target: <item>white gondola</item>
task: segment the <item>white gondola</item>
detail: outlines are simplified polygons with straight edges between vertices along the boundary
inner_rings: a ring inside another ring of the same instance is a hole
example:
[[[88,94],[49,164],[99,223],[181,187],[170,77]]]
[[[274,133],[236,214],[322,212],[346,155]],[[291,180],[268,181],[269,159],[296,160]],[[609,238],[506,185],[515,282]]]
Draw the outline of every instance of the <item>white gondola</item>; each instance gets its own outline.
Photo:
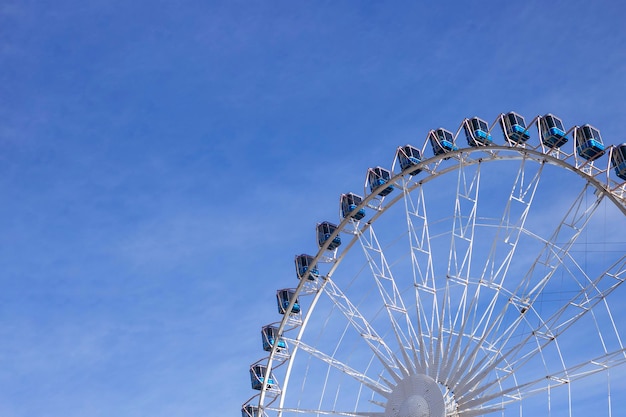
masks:
[[[304,254],[295,256],[295,265],[298,279],[302,278],[308,270],[309,272],[308,280],[315,280],[319,275],[319,271],[313,263],[314,257],[310,255]]]
[[[530,137],[526,127],[525,119],[520,115],[514,112],[509,112],[501,117],[499,122],[506,140],[511,143],[516,144],[520,144],[526,142]]]
[[[375,192],[381,196],[385,196],[392,192],[394,188],[393,184],[388,184],[391,177],[390,171],[384,168],[380,167],[370,168],[368,171],[368,178],[367,178],[370,188],[370,192],[374,193]]]
[[[550,149],[559,148],[568,141],[565,129],[561,120],[557,117],[549,113],[539,119],[542,143]]]
[[[295,297],[295,289],[282,289],[277,291],[276,298],[277,298],[278,312],[281,314],[286,314],[288,306]],[[291,314],[298,314],[300,311],[300,306],[297,298],[296,298],[291,311]]]
[[[488,127],[487,123],[483,120],[477,117],[472,117],[474,118],[464,120],[463,127],[468,145],[475,147],[478,146],[484,146],[492,144],[492,138],[490,133]]]
[[[259,409],[258,406],[249,405],[245,405],[241,410],[241,413],[242,417],[259,417],[262,415],[259,413]]]
[[[621,179],[626,181],[626,143],[618,145],[613,149],[611,156],[611,162],[614,169],[615,174]]]
[[[278,332],[278,328],[272,325],[268,325],[263,327],[261,332],[262,336],[262,343],[264,351],[271,351],[275,343],[277,343],[278,350],[287,348],[286,342],[279,336]]]
[[[422,159],[421,151],[418,149],[410,145],[406,145],[397,149],[396,156],[399,161],[401,169],[404,170],[410,167],[414,167],[420,163]],[[420,168],[414,168],[407,173],[412,176],[416,175],[423,170]]]
[[[454,143],[454,139],[453,134],[449,131],[443,128],[438,129],[430,131],[428,136],[434,155],[439,155],[458,150],[458,147]]]
[[[317,232],[318,246],[321,248],[330,238],[337,228],[335,224],[328,222],[322,222],[317,225]],[[341,239],[339,234],[332,239],[327,249],[331,251],[334,250],[341,245]]]
[[[261,390],[263,385],[267,367],[260,364],[256,364],[250,367],[250,375],[251,385],[253,389],[257,390]],[[269,376],[267,382],[267,388],[270,389],[274,383],[273,377]]]
[[[576,140],[576,150],[579,156],[589,161],[593,161],[601,156],[605,153],[605,148],[599,130],[588,124],[576,128],[574,133]]]
[[[354,218],[355,220],[359,220],[365,217],[365,212],[364,208],[356,210],[358,205],[362,202],[362,197],[359,196],[352,193],[341,194],[341,213],[343,218],[350,217]]]

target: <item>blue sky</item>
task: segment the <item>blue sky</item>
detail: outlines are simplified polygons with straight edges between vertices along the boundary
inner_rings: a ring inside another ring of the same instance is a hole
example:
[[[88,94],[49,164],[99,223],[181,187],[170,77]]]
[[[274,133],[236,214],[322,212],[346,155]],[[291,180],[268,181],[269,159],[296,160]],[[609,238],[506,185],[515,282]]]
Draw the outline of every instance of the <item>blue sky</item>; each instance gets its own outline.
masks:
[[[606,144],[623,143],[624,96],[626,92],[626,35],[623,6],[617,1],[440,2],[146,1],[4,1],[0,7],[0,346],[0,415],[4,417],[43,416],[197,416],[238,414],[240,405],[251,396],[247,366],[261,357],[259,328],[275,318],[274,289],[294,284],[293,255],[315,251],[314,224],[323,219],[337,220],[339,194],[361,189],[368,166],[390,165],[397,145],[422,142],[429,129],[444,126],[453,130],[464,117],[478,115],[492,122],[498,113],[514,110],[528,117],[551,112],[562,117],[566,125],[590,123],[600,129]]]

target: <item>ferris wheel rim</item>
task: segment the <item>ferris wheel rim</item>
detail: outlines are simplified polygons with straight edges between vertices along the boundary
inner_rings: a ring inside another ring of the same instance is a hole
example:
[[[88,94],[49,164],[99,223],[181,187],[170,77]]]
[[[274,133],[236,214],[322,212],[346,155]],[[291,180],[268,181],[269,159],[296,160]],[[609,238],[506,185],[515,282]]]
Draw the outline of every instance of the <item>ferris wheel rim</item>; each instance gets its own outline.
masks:
[[[606,198],[626,216],[626,199],[620,196],[611,188],[597,178],[565,160],[540,151],[522,146],[491,145],[487,147],[473,147],[463,148],[441,155],[437,155],[421,161],[419,167],[428,173],[419,179],[414,179],[407,192],[412,192],[417,188],[441,176],[458,170],[463,163],[471,165],[489,162],[517,160],[529,160],[536,163],[547,164],[562,168],[576,174],[593,187]],[[372,216],[367,222],[358,222],[363,224],[361,231],[368,229],[388,210],[403,199],[403,194],[399,193],[392,198],[387,197],[380,199],[374,191],[365,196],[356,209],[369,208],[375,210]],[[331,265],[329,271],[324,277],[320,277],[323,286],[332,279],[333,274],[358,240],[358,236],[354,235],[343,247],[339,254],[331,259]],[[326,257],[330,240],[341,233],[345,233],[346,227],[354,221],[348,216],[341,220],[331,238],[320,247],[313,259],[315,265]],[[313,314],[317,300],[323,291],[319,290],[299,326],[297,341],[304,334],[308,321]],[[416,167],[411,167],[393,174],[389,182],[396,185],[404,178],[410,178],[408,173]],[[301,294],[308,278],[309,270],[301,278],[295,290],[294,300]],[[268,357],[268,372],[271,372],[273,360],[277,357],[275,346]],[[288,313],[280,320],[279,333],[282,334],[289,320]],[[266,406],[264,389],[259,395],[259,407]],[[441,161],[451,159],[457,163],[452,163],[448,167],[440,168]],[[288,361],[292,364],[298,349],[297,344]],[[483,157],[475,159],[468,158],[468,156],[479,152]],[[380,204],[373,206],[370,202],[380,200]],[[290,374],[285,377],[285,385],[290,378]],[[289,312],[293,304],[293,299],[291,305],[287,308]],[[431,165],[435,165],[435,169],[429,169]],[[618,186],[623,188],[626,183]],[[284,393],[278,394],[282,398]]]

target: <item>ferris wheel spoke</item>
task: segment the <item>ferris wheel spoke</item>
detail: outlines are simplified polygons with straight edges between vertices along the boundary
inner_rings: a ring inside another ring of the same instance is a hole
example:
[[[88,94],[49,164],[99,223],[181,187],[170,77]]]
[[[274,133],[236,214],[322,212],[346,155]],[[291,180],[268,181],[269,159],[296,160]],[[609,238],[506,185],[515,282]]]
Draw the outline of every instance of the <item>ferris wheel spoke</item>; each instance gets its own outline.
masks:
[[[379,335],[357,308],[348,298],[334,282],[332,279],[327,277],[326,283],[323,287],[323,291],[330,299],[366,343],[395,381],[401,381],[401,375],[406,375],[408,371],[385,342],[383,338]]]
[[[424,335],[432,335],[432,329],[430,325],[425,303],[422,296],[436,294],[434,283],[435,279],[430,244],[430,238],[423,187],[418,187],[415,192],[415,200],[413,199],[409,188],[405,182],[403,193],[408,231],[408,236],[411,253],[411,267],[413,278],[417,334],[421,336],[415,338],[418,345],[414,352],[415,363],[421,368],[421,372],[427,373],[429,357]]]
[[[523,159],[502,215],[497,224],[490,250],[478,283],[494,290],[494,297],[499,296],[497,290],[503,287],[520,238],[525,231],[525,225],[539,182],[543,168],[542,164],[529,181],[526,177],[526,159]]]
[[[487,390],[481,387],[467,395],[457,397],[457,402],[460,411],[460,415],[465,415],[463,410],[471,410],[489,403],[494,400],[498,399],[498,404],[502,404],[501,398],[506,397],[511,397],[510,402],[515,402],[555,388],[561,386],[569,384],[576,380],[587,377],[594,374],[605,371],[610,368],[626,363],[626,355],[623,349],[618,351],[610,352],[594,358],[574,365],[560,371],[560,372],[541,374],[536,378],[530,381],[490,392],[486,395],[476,395]],[[488,387],[496,386],[506,380],[512,373],[491,382]],[[517,393],[513,397],[511,393]]]
[[[570,249],[582,232],[598,206],[602,198],[601,194],[589,207],[584,204],[588,191],[589,184],[587,183],[574,202],[562,220],[557,226],[550,239],[545,241],[543,249],[532,265],[529,271],[516,287],[511,291],[510,302],[505,305],[499,317],[494,322],[500,325],[509,307],[513,304],[519,309],[528,309],[541,293],[542,289],[546,286],[551,278],[568,254]],[[500,335],[495,343],[505,346],[518,327],[523,321],[520,316],[504,331]],[[542,277],[539,265],[543,266],[545,272]],[[562,240],[566,241],[561,246],[557,244]],[[533,284],[532,290],[527,289]],[[539,274],[539,278],[533,277]]]
[[[608,352],[602,355],[575,365],[568,368],[559,373],[557,373],[547,376],[546,378],[552,381],[558,382],[560,384],[569,383],[575,380],[580,379],[599,372],[603,372],[610,368],[626,363],[626,352],[623,348],[612,352]]]
[[[447,273],[443,290],[438,335],[440,349],[445,352],[443,360],[439,365],[438,378],[446,381],[460,346],[460,338],[457,337],[453,345],[453,329],[459,327],[463,333],[470,319],[467,302],[469,298],[469,285],[471,273],[471,262],[474,243],[478,200],[480,185],[480,164],[472,171],[467,169],[461,157],[459,165],[457,180],[457,186],[451,235]],[[456,309],[450,298],[451,285],[461,286],[462,290],[459,303],[456,303]],[[469,304],[476,302],[478,298],[477,291]],[[447,339],[444,347],[443,338]]]
[[[265,409],[269,411],[274,411],[278,412],[294,414],[317,415],[329,415],[355,417],[384,417],[385,413],[383,412],[360,412],[338,411],[318,410],[294,408],[280,408],[266,407]]]
[[[481,384],[472,386],[472,389],[461,392],[455,392],[457,403],[462,416],[466,413],[496,408],[503,408],[505,404],[517,402],[533,393],[550,388],[564,383],[556,378],[552,378],[552,380],[560,382],[557,384],[547,385],[537,389],[536,386],[551,380],[550,376],[542,376],[532,381],[519,383],[515,373],[519,370],[514,367],[504,359],[505,365],[499,368],[501,376],[492,379]],[[513,378],[513,383],[505,387],[502,384]],[[491,402],[497,400],[494,404]]]
[[[476,223],[478,195],[480,180],[480,169],[476,170],[469,182],[464,169],[460,170],[452,237],[451,256],[456,256],[457,248],[464,238],[469,243],[461,266],[467,269],[463,275],[457,274],[456,280],[463,285],[464,292],[458,307],[453,325],[459,327],[459,334],[468,334],[486,339],[490,332],[498,331],[502,318],[493,319],[496,303],[501,294],[501,285],[511,260],[538,183],[540,170],[530,181],[526,181],[524,168],[525,158],[521,164],[504,211],[496,230],[491,249],[479,280],[471,285],[474,289],[468,306],[470,276],[469,263],[472,257]],[[465,345],[463,352],[460,356],[461,338],[457,339],[449,354],[442,377],[446,382],[450,378],[456,379],[468,367],[473,364],[482,344],[474,345],[474,350],[470,351],[470,344]],[[484,289],[493,291],[493,296],[480,316],[477,307]],[[459,356],[466,359],[457,369],[453,369],[453,362]],[[507,252],[504,256],[495,251],[501,252],[502,241]],[[463,215],[462,201],[466,201],[465,205],[467,214]],[[455,257],[451,266],[455,267],[459,264]],[[523,210],[516,209],[520,202]],[[462,218],[468,219],[463,223]],[[460,324],[456,321],[461,318]]]
[[[622,260],[616,263],[597,279],[589,284],[573,297],[561,308],[539,326],[530,331],[523,340],[506,352],[492,356],[487,366],[477,367],[481,370],[473,376],[467,379],[465,383],[454,388],[458,396],[462,399],[469,391],[474,396],[509,378],[514,373],[509,373],[497,380],[481,383],[489,374],[505,360],[509,360],[509,366],[516,370],[521,368],[537,355],[541,354],[550,344],[558,343],[558,339],[565,331],[586,314],[593,313],[593,308],[598,304],[605,301],[606,297],[626,280],[626,254]],[[617,350],[576,367],[569,368],[570,370],[596,366],[591,374],[607,368],[603,363],[603,359],[612,359],[611,367],[618,362],[614,359],[621,354],[619,363],[623,363],[626,352],[620,340]],[[519,356],[516,356],[532,341],[536,342],[537,346]],[[568,371],[563,363],[563,359],[559,349],[557,349],[564,370],[562,374],[567,375]],[[564,314],[570,310],[575,310],[575,314],[569,315]],[[602,281],[609,281],[608,286]]]
[[[457,338],[455,345],[455,349],[447,364],[446,371],[442,379],[447,386],[454,387],[455,392],[459,391],[458,385],[464,380],[472,369],[480,369],[482,362],[476,363],[479,353],[483,351],[488,344],[486,331],[481,334],[477,334],[477,328],[471,333],[465,333],[462,326]],[[459,347],[464,340],[465,346],[460,354],[458,355]],[[493,307],[487,305],[486,309],[492,309]],[[477,293],[480,290],[476,289]],[[471,303],[475,306],[477,304]]]
[[[504,283],[521,235],[525,231],[524,227],[538,187],[544,165],[542,164],[530,179],[527,178],[527,161],[524,157],[521,163],[506,204],[496,229],[490,250],[481,275],[481,280],[485,280],[491,283],[502,285]]]
[[[545,337],[555,337],[561,334],[574,324],[583,316],[594,311],[594,307],[600,303],[605,303],[607,296],[618,288],[626,279],[626,255],[623,255],[619,260],[594,280],[588,280],[585,286],[581,286],[578,292],[559,309],[551,317],[547,319],[543,325],[534,331],[539,335]],[[618,334],[612,316],[610,316],[614,331]],[[620,346],[622,341],[618,339]]]
[[[293,339],[285,338],[286,342],[295,346],[313,357],[322,361],[345,374],[353,378],[369,388],[373,391],[385,396],[391,391],[388,387],[376,381],[364,374],[354,369],[340,361],[321,351],[300,341]]]
[[[470,262],[473,248],[480,180],[480,164],[477,165],[473,173],[469,172],[461,161],[458,172],[457,188],[451,234],[451,238],[448,263],[447,278],[453,280],[461,280],[464,284],[470,276]]]
[[[414,358],[415,346],[414,341],[418,338],[413,325],[383,250],[381,247],[373,227],[370,226],[367,230],[358,234],[359,241],[362,247],[369,266],[377,286],[381,298],[391,324],[391,329],[394,335],[404,361],[405,376],[419,367],[415,362]],[[405,333],[401,322],[404,322]]]
[[[461,411],[461,415],[464,415],[465,409],[468,412],[482,410],[484,410],[483,406],[487,405],[488,408],[491,408],[490,402],[497,399],[497,401],[501,408],[506,401],[506,397],[510,398],[510,402],[518,401],[524,397],[519,394],[528,388],[543,382],[547,379],[546,376],[542,376],[542,377],[527,383],[510,387],[492,392],[487,395],[472,395],[467,398],[467,396],[461,396],[457,397],[457,403]],[[494,385],[503,381],[499,379],[492,382]],[[563,385],[562,381],[555,385]],[[542,390],[548,389],[547,386],[540,389]],[[513,397],[512,393],[518,394]]]
[[[586,227],[604,197],[604,193],[599,193],[591,204],[585,203],[592,185],[587,182],[551,236],[546,242],[543,249],[521,282],[517,292],[524,295],[523,297],[534,301],[548,283],[562,261]]]
[[[606,297],[618,288],[626,279],[626,254],[619,261],[615,263],[602,274],[594,280],[590,281],[575,294],[560,308],[545,320],[541,320],[541,324],[532,330],[526,340],[533,338],[544,341],[543,344],[539,344],[535,349],[531,350],[521,357],[519,361],[525,361],[542,350],[549,344],[554,341],[583,317],[589,314],[594,315],[594,309],[598,304],[606,302]],[[625,351],[622,343],[611,316],[612,327],[617,337],[618,351]],[[605,342],[602,347],[606,350]],[[600,332],[599,337],[602,337]]]
[[[598,206],[602,198],[601,194],[589,207],[583,204],[589,186],[588,182],[562,220],[557,226],[550,239],[545,241],[543,249],[530,268],[529,271],[510,295],[509,302],[505,304],[498,319],[494,320],[499,326],[508,309],[513,305],[522,313],[532,307],[553,275],[563,263],[563,259],[569,256],[570,249],[582,232]],[[504,350],[520,325],[523,321],[523,314],[521,314],[494,340],[493,344],[501,347],[499,349]],[[538,283],[534,284],[533,288],[529,291],[527,289],[534,280],[533,276],[540,272],[537,265],[542,265],[545,271],[543,276],[539,275]],[[564,244],[560,245],[556,244],[562,239],[566,239]]]
[[[541,174],[543,165],[531,176],[527,178],[525,167],[527,159],[523,159],[514,182],[505,208],[497,226],[488,256],[479,280],[476,285],[470,305],[464,314],[459,333],[464,334],[470,333],[475,338],[480,331],[481,343],[476,344],[470,352],[470,344],[466,345],[461,357],[466,358],[455,370],[456,374],[452,374],[451,364],[447,365],[444,377],[448,382],[449,377],[456,381],[459,376],[464,374],[467,368],[473,365],[485,341],[492,334],[498,334],[505,317],[506,309],[494,316],[498,299],[503,296],[503,284],[515,252],[534,198]],[[479,317],[477,306],[483,289],[491,291],[493,295]],[[450,357],[450,361],[457,357],[461,339],[458,339]],[[470,322],[469,329],[465,329]]]

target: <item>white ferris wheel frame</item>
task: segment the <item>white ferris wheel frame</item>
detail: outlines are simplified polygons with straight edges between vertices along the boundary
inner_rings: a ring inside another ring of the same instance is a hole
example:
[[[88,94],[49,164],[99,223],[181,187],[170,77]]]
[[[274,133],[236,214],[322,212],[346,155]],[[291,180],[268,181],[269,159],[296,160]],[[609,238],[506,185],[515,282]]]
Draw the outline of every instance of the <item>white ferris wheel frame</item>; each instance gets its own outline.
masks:
[[[290,347],[288,354],[278,348],[278,343],[274,343],[268,357],[256,363],[266,362],[266,370],[260,392],[245,403],[258,407],[259,416],[266,416],[265,410],[273,410],[281,417],[283,412],[291,412],[355,416],[385,415],[382,413],[370,413],[285,409],[283,405],[295,358],[300,349],[351,376],[374,391],[389,391],[388,387],[349,367],[301,341],[305,330],[320,297],[325,292],[335,297],[335,301],[351,321],[353,326],[359,330],[383,365],[391,372],[403,373],[407,370],[397,369],[401,364],[393,359],[394,353],[386,350],[385,343],[332,280],[333,274],[354,245],[359,243],[369,231],[371,241],[367,244],[373,252],[379,251],[372,225],[389,209],[425,184],[442,175],[470,166],[495,161],[523,161],[517,173],[523,175],[524,163],[530,161],[541,165],[548,164],[568,170],[581,177],[586,183],[585,188],[594,187],[596,198],[595,208],[605,197],[626,216],[626,182],[617,182],[610,176],[612,145],[606,149],[607,159],[605,166],[600,160],[587,161],[576,154],[576,139],[572,140],[572,149],[569,153],[560,148],[549,148],[541,142],[540,115],[529,124],[529,128],[535,125],[539,132],[540,144],[507,142],[503,145],[492,144],[484,146],[462,148],[424,159],[419,164],[400,170],[396,154],[392,166],[392,176],[387,185],[392,184],[401,191],[383,198],[375,192],[369,192],[366,179],[364,197],[355,210],[367,208],[375,212],[368,221],[356,221],[349,216],[342,219],[337,228],[319,249],[310,264],[330,263],[329,271],[315,281],[309,280],[310,269],[300,279],[290,303],[277,328],[277,335],[285,338]],[[567,368],[569,375],[554,375],[549,387],[566,384],[573,380],[626,362],[626,347],[579,365],[578,369]],[[608,271],[600,279],[610,276],[616,281],[610,292],[626,279],[626,263],[623,256],[616,270]],[[312,299],[305,314],[289,314],[300,294],[313,294]],[[353,237],[341,249],[327,250],[331,242],[340,233]],[[273,377],[273,368],[287,364],[283,385]],[[590,213],[578,212],[575,207],[569,221],[585,222]],[[527,187],[524,192],[532,192],[531,188],[538,178],[524,180]],[[477,408],[477,414],[467,413],[463,416],[482,415],[494,410]],[[455,144],[468,118],[458,128],[454,137]],[[283,332],[296,330],[296,338],[287,338]],[[504,115],[499,115],[490,128],[489,132],[503,119]],[[601,302],[606,294],[602,293],[590,301]],[[421,169],[420,173],[412,177],[408,174],[417,168]],[[517,299],[510,301],[520,307],[525,301]],[[423,155],[429,142],[427,137],[421,149]],[[576,134],[576,126],[566,132]],[[444,160],[452,160],[455,164],[443,164]],[[270,387],[268,381],[271,376],[274,382]],[[386,279],[382,272],[377,279]],[[530,395],[535,391],[529,390],[524,393]],[[518,401],[511,394],[511,402]],[[418,361],[418,357],[405,359]]]

